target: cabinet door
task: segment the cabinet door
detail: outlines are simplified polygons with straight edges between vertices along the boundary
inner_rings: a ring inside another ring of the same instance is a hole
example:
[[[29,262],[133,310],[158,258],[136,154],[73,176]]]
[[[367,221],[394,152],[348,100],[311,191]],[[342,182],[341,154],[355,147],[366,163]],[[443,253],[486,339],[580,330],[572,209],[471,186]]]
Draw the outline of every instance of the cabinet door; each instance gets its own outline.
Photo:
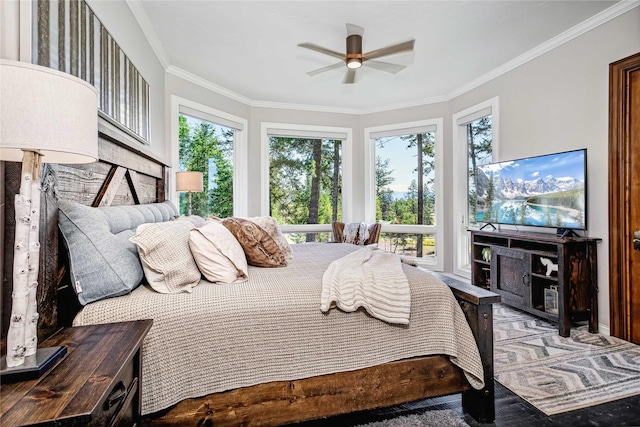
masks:
[[[492,253],[491,264],[492,275],[491,280],[491,290],[501,295],[505,303],[523,307],[528,307],[530,303],[529,289],[530,279],[530,255],[528,252],[501,247],[493,247]]]

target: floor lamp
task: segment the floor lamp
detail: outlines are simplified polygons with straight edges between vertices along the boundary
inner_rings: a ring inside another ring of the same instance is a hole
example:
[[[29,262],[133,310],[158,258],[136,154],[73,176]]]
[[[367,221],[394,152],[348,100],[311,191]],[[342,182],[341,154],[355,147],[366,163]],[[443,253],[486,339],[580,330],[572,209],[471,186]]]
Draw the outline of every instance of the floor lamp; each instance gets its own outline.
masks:
[[[97,121],[98,94],[93,86],[69,74],[23,62],[0,60],[0,161],[22,162],[20,193],[15,196],[15,231],[12,308],[7,337],[7,353],[0,361],[1,380],[7,382],[38,378],[66,353],[66,347],[37,348],[37,331],[38,317],[36,296],[39,267],[40,181],[41,163],[89,163],[98,159]]]
[[[176,172],[176,191],[183,192],[188,192],[188,215],[191,215],[191,192],[203,192],[203,172],[188,171],[186,172]]]

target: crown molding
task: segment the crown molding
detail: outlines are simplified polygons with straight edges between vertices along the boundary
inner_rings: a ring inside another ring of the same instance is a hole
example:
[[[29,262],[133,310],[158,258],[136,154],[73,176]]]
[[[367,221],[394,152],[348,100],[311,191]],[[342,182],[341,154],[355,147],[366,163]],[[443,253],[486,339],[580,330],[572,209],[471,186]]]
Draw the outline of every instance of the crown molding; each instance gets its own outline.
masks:
[[[636,7],[640,6],[640,1],[631,1],[623,0],[562,33],[515,58],[472,81],[450,92],[447,96],[450,100],[482,85],[556,48],[603,24],[631,10]]]
[[[399,103],[393,104],[388,104],[384,106],[380,106],[376,107],[366,108],[358,110],[358,114],[369,114],[408,108],[416,107],[444,102],[447,102],[453,98],[449,95],[440,95],[433,97],[420,99],[408,102]]]
[[[166,70],[166,72],[194,84],[244,104],[251,107],[262,108],[268,108],[333,113],[359,115],[393,110],[448,101],[452,98],[446,96],[441,96],[409,102],[364,109],[330,106],[322,106],[310,104],[300,104],[253,100],[245,96],[213,83],[203,78],[175,66],[171,65]]]
[[[225,88],[170,64],[165,52],[160,43],[155,32],[138,0],[126,0],[162,64],[167,72],[204,88],[252,107],[323,112],[362,115],[415,107],[449,101],[498,77],[530,61],[631,10],[640,6],[640,0],[622,0],[601,12],[508,62],[444,95],[401,103],[361,109],[340,107],[285,103],[255,100]]]
[[[171,65],[166,68],[166,72],[209,90],[229,98],[245,104],[249,106],[253,106],[254,101],[243,95],[239,94],[196,75],[173,65]]]
[[[285,109],[322,112],[349,114],[359,114],[359,110],[354,109],[330,106],[323,106],[285,103],[265,101],[259,101],[253,100],[245,96],[221,86],[178,67],[171,65],[166,70],[166,72],[187,81],[251,107]]]
[[[165,70],[170,66],[170,60],[163,47],[161,42],[142,5],[140,0],[125,0],[125,1],[149,43],[156,56]]]
[[[322,106],[310,104],[298,104],[274,102],[262,101],[252,101],[251,106],[261,108],[267,108],[284,109],[306,111],[324,112],[331,113],[350,114],[357,115],[362,114],[360,109],[355,108],[328,106]]]

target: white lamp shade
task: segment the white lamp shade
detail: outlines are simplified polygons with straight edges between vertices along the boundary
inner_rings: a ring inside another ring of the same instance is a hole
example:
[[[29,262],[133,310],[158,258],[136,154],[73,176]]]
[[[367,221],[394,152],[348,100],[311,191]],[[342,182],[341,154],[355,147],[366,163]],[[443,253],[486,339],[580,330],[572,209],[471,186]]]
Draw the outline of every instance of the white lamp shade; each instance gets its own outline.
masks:
[[[88,163],[98,160],[98,94],[95,88],[88,83],[67,73],[23,62],[0,60],[0,160],[21,162],[23,157],[23,150],[38,151],[42,156],[42,162],[51,163]]]
[[[179,191],[203,192],[203,172],[188,171],[186,172],[176,172],[176,190]]]

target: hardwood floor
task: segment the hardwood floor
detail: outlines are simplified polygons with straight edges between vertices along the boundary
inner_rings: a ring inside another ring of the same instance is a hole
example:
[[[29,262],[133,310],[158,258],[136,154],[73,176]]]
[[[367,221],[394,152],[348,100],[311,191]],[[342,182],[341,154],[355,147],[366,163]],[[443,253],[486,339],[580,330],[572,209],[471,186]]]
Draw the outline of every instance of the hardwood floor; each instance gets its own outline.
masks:
[[[419,413],[429,410],[451,409],[462,415],[465,421],[472,427],[486,426],[507,427],[565,427],[600,426],[604,427],[623,426],[640,426],[640,396],[636,396],[587,408],[551,416],[547,416],[524,400],[500,384],[496,382],[495,386],[496,402],[496,419],[494,424],[478,424],[462,411],[460,394],[423,400],[384,409],[362,412],[320,420],[296,424],[297,427],[318,427],[322,426],[341,427],[349,427],[357,425],[391,418],[402,415],[407,415]]]

